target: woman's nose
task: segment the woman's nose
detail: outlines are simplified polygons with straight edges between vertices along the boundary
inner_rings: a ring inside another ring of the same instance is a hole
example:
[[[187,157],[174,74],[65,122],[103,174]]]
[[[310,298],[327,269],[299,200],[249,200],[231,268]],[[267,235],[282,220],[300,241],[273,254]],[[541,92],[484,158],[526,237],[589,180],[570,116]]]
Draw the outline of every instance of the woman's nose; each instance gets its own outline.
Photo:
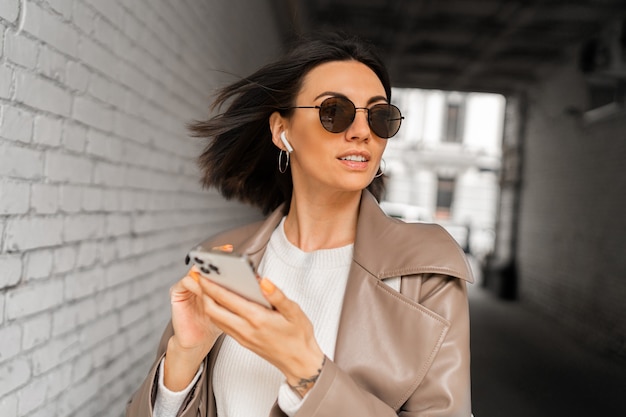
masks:
[[[346,133],[348,139],[357,140],[362,139],[366,140],[370,138],[371,133],[368,121],[369,114],[367,108],[357,108],[356,111],[355,117],[352,123],[349,127]]]

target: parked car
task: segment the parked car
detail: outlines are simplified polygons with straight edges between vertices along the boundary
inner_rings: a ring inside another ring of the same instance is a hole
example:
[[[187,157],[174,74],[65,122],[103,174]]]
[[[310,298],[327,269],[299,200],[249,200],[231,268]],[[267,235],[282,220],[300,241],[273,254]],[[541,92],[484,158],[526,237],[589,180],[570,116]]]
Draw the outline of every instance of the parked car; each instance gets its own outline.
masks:
[[[381,201],[380,205],[383,210],[388,216],[400,219],[406,222],[433,222],[433,217],[430,211],[424,207],[402,203],[385,201]]]

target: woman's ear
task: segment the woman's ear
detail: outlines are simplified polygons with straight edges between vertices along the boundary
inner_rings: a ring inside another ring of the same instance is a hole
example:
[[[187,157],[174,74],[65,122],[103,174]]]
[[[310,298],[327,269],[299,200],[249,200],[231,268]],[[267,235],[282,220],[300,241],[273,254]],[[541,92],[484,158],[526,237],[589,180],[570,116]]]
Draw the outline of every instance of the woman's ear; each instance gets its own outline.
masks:
[[[269,126],[271,131],[272,141],[276,146],[280,149],[286,150],[285,147],[280,138],[281,133],[283,133],[286,129],[286,120],[276,111],[270,115],[269,122]]]

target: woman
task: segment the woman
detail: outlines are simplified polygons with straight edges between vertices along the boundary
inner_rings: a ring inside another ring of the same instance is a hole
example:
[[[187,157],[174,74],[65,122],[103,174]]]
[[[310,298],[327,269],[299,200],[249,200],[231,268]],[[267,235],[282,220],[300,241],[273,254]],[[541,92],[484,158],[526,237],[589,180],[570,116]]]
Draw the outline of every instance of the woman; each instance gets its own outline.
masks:
[[[369,48],[359,41],[339,35],[302,42],[283,58],[221,91],[215,105],[229,104],[224,113],[192,127],[195,135],[211,139],[200,159],[206,186],[216,186],[224,196],[251,203],[272,214],[264,221],[221,234],[202,244],[205,248],[226,247],[249,256],[257,268],[263,293],[273,309],[264,308],[200,277],[194,269],[171,288],[172,320],[161,340],[156,361],[145,382],[128,403],[127,416],[159,416],[395,416],[470,416],[469,333],[466,282],[472,280],[464,255],[456,243],[438,225],[406,224],[385,216],[375,201],[382,191],[380,161],[388,139],[398,131],[402,116],[390,102],[391,88],[385,67]]]

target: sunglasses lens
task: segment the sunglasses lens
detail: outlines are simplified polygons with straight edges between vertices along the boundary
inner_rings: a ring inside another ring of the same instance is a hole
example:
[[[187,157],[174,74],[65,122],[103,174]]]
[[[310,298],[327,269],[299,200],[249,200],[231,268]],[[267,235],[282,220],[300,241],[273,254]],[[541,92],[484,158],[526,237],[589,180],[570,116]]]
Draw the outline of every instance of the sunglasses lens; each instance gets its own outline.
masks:
[[[395,135],[399,130],[402,118],[400,110],[396,106],[389,104],[378,104],[369,109],[369,121],[372,131],[381,138],[389,138]]]
[[[352,102],[344,98],[338,97],[332,97],[323,101],[320,106],[319,115],[321,123],[326,130],[333,133],[339,133],[345,131],[353,121],[355,116],[356,111]]]

